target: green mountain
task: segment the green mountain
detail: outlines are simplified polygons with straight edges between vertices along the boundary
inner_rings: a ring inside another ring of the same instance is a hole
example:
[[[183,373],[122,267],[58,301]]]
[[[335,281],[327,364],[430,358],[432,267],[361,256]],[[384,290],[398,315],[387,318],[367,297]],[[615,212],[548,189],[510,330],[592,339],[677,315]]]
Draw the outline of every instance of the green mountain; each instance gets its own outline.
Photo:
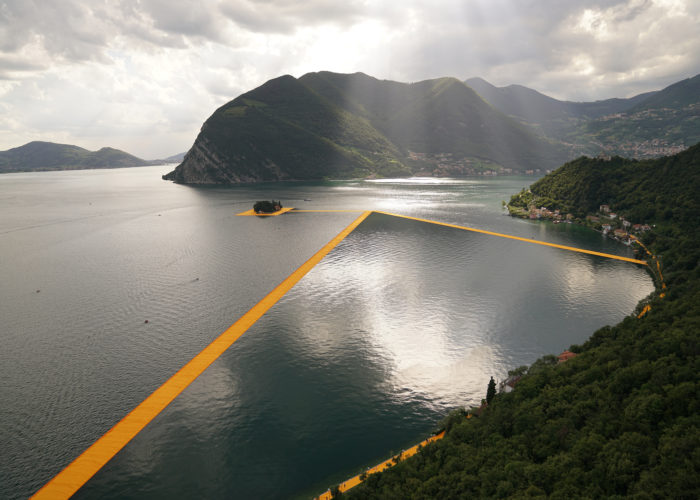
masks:
[[[402,162],[399,150],[366,120],[337,106],[291,76],[284,76],[269,81],[260,87],[242,95],[218,109],[204,124],[193,146],[175,171],[164,177],[182,183],[220,184],[292,179],[318,179],[326,177],[356,177],[378,173],[384,175],[406,175],[410,172]]]
[[[624,112],[606,116],[583,123],[567,133],[568,140],[587,145],[586,151],[598,151],[610,155],[620,155],[637,158],[648,158],[680,151],[700,140],[700,74],[672,85],[639,102]]]
[[[76,146],[46,142],[34,141],[19,147],[0,152],[0,173],[27,171],[36,171],[82,169],[134,167],[154,164],[119,150],[106,147],[94,152]]]
[[[472,173],[479,169],[523,171],[549,168],[567,158],[567,153],[489,106],[469,88],[457,80],[448,78],[408,84],[378,80],[363,74],[345,75],[324,72],[307,74],[298,79],[288,76],[276,78],[222,106],[206,121],[192,148],[186,155],[182,164],[163,178],[182,183],[220,184],[291,179],[308,179],[380,176],[404,176],[421,169],[432,169],[447,166],[461,173]]]
[[[555,356],[545,356],[531,366],[514,369],[510,375],[521,376],[512,392],[497,394],[476,418],[464,419],[464,411],[454,411],[443,423],[447,436],[383,473],[370,475],[364,483],[344,493],[343,497],[368,499],[381,498],[697,498],[700,494],[700,359],[700,206],[697,195],[700,190],[700,144],[679,154],[654,160],[637,161],[614,158],[610,160],[579,158],[531,185],[531,192],[554,207],[564,205],[581,215],[608,203],[619,214],[656,225],[642,240],[656,257],[650,257],[640,247],[640,257],[647,259],[658,290],[618,325],[597,330],[584,345],[569,347],[578,356],[558,365]],[[651,309],[638,318],[648,304]]]
[[[576,118],[583,119],[598,118],[605,115],[627,111],[639,103],[648,99],[657,93],[656,91],[644,93],[631,98],[614,98],[590,102],[583,102],[561,101],[545,95],[535,90],[519,85],[511,85],[504,87],[497,87],[480,78],[471,78],[464,82],[480,94],[485,100],[498,109],[509,115],[517,117],[529,123],[542,124],[552,120],[567,118]]]
[[[480,78],[472,78],[464,82],[473,89],[487,102],[504,113],[540,130],[546,135],[559,138],[564,130],[581,122],[612,114],[627,111],[657,92],[649,92],[627,99],[614,98],[592,102],[581,102],[561,101],[545,95],[535,90],[519,85],[511,85],[504,87],[497,87]]]
[[[515,170],[522,170],[549,167],[566,159],[566,153],[538,137],[529,129],[516,123],[484,102],[473,90],[455,78],[443,78],[411,84],[381,81],[360,73],[352,75],[340,75],[328,72],[306,74],[301,80],[320,94],[335,100],[348,111],[361,114],[404,152],[410,151],[433,155],[447,154],[456,159],[482,159]]]
[[[694,77],[683,80],[671,85],[647,98],[630,110],[632,113],[650,109],[669,108],[681,108],[687,106],[697,105],[700,99],[698,93],[700,90],[700,74]]]
[[[659,91],[644,93],[628,99],[610,99],[592,102],[570,102],[557,100],[522,86],[496,87],[482,79],[474,78],[464,82],[474,89],[492,106],[522,123],[532,127],[542,135],[567,146],[579,154],[598,155],[620,155],[637,158],[652,158],[675,153],[700,140],[700,74]]]

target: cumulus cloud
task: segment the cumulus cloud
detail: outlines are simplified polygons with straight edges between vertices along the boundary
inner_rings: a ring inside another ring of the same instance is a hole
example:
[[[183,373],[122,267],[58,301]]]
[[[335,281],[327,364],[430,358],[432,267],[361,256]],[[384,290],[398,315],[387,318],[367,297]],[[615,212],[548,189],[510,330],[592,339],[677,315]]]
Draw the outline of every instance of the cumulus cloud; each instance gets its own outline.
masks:
[[[366,7],[363,2],[355,0],[348,0],[341,2],[333,0],[310,0],[306,1],[290,0],[242,0],[234,2],[225,2],[221,4],[221,12],[236,24],[246,29],[260,33],[292,33],[301,27],[324,24],[335,24],[339,26],[349,26],[364,18],[366,14]]]
[[[378,0],[306,0],[47,0],[0,0],[0,150],[40,138],[75,143],[88,148],[111,145],[148,158],[168,155],[188,149],[202,123],[216,107],[271,78],[288,73],[297,76],[310,71],[364,72],[380,78],[413,81],[442,76],[482,77],[499,86],[517,82],[561,99],[582,100],[629,96],[661,87],[697,73],[700,66],[700,2],[689,0],[583,0],[578,2],[505,0],[405,0],[400,3]]]

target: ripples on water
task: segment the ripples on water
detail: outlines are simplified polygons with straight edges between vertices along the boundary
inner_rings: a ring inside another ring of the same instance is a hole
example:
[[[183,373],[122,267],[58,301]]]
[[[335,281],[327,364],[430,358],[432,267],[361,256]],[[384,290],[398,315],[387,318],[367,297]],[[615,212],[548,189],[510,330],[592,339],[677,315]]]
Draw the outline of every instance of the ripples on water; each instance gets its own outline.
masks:
[[[80,491],[77,498],[209,497],[214,498],[281,498],[311,495],[423,437],[449,409],[481,400],[490,376],[501,377],[511,368],[585,340],[595,328],[621,320],[652,287],[643,270],[631,264],[375,214],[336,248]],[[629,251],[580,228],[525,222],[501,216],[500,202],[527,182],[519,179],[416,180],[277,185],[230,189],[196,189],[160,182],[158,168],[93,173],[60,173],[0,178],[0,193],[22,193],[24,208],[0,224],[4,275],[0,307],[4,323],[0,372],[3,378],[0,435],[7,448],[0,459],[0,478],[12,498],[31,494],[352,220],[358,214],[291,214],[276,218],[233,217],[257,199],[279,197],[300,208],[340,208],[379,209],[622,254]]]

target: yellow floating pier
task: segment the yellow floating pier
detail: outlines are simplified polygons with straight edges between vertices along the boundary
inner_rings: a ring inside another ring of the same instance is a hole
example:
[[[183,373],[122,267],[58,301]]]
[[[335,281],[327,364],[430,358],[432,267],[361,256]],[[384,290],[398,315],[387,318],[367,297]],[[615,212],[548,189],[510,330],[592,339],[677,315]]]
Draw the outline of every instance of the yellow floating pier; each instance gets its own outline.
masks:
[[[431,437],[393,457],[367,470],[364,474],[368,476],[375,473],[383,471],[392,467],[404,459],[415,455],[424,446],[445,437],[445,430],[438,434]],[[357,475],[343,482],[339,486],[339,491],[342,493],[356,486],[362,482],[361,475]],[[328,490],[317,498],[317,500],[329,500],[332,498],[331,491]]]
[[[288,212],[294,210],[293,207],[285,207],[275,212],[269,213],[258,213],[251,209],[237,214],[237,216],[277,216]]]
[[[402,215],[387,212],[377,211],[379,213],[395,217],[403,218],[442,226],[469,231],[501,237],[560,249],[593,255],[629,262],[642,265],[647,265],[646,261],[631,258],[622,256],[562,245],[521,237],[474,228],[435,221]]]

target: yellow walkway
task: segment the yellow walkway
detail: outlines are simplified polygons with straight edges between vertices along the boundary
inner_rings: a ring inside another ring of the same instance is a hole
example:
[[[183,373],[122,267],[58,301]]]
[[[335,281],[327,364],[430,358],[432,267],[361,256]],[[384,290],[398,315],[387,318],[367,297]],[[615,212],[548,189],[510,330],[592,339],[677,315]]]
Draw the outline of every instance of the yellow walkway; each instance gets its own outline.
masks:
[[[666,290],[666,284],[665,284],[658,259],[654,256],[642,242],[635,238],[633,241],[642,247],[650,257],[651,257],[652,261],[656,260],[656,265],[658,272],[662,290]],[[644,316],[651,310],[651,305],[647,303],[637,317],[637,319],[641,319]],[[662,300],[665,296],[665,292],[663,292],[658,295]],[[652,268],[652,272],[654,271],[651,265],[648,267]]]
[[[275,212],[269,213],[257,213],[252,209],[236,214],[239,216],[277,216],[288,212],[293,210],[293,207],[285,207]]]
[[[371,212],[364,212],[252,308],[126,416],[37,492],[32,498],[39,499],[65,499],[70,497],[150,422],[263,315],[306,274],[359,225]]]
[[[644,265],[648,265],[646,261],[626,257],[617,255],[604,253],[562,245],[515,236],[474,228],[413,217],[380,211],[376,212],[395,217],[403,218],[447,227],[490,235],[546,246],[593,255]]]
[[[365,473],[367,476],[390,468],[397,464],[401,460],[405,459],[414,455],[420,450],[420,448],[428,444],[443,438],[445,435],[445,431],[442,432],[425,440],[420,443],[385,461],[369,469]],[[360,478],[361,475],[357,475],[345,481],[339,485],[340,492],[344,492],[356,486],[362,482]],[[330,490],[328,490],[317,498],[319,500],[329,500],[332,498]]]

